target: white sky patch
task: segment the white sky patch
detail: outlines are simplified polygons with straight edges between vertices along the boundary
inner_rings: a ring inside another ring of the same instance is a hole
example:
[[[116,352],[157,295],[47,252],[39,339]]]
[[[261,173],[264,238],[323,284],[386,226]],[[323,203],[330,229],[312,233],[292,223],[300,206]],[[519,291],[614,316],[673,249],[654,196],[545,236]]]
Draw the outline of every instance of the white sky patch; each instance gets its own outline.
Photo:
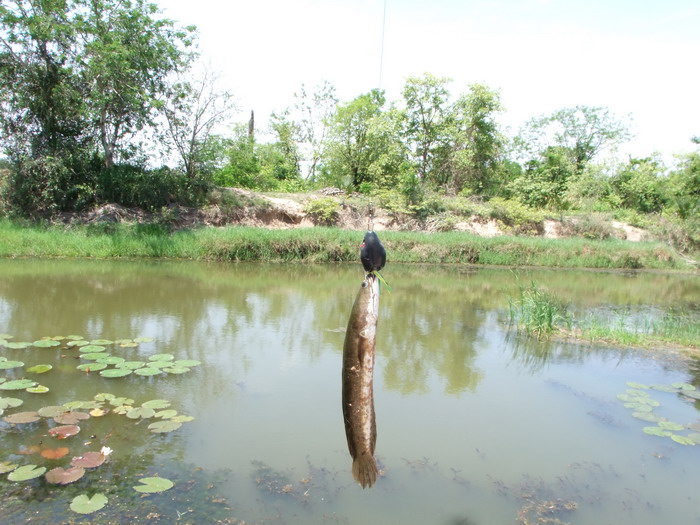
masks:
[[[695,64],[700,53],[700,5],[688,0],[670,0],[660,3],[547,0],[507,0],[465,2],[453,0],[387,0],[383,64],[381,83],[389,101],[399,102],[406,77],[429,73],[454,79],[450,89],[454,96],[466,91],[471,83],[480,82],[500,91],[505,110],[499,121],[513,131],[530,118],[575,105],[606,106],[619,118],[632,117],[631,127],[636,137],[621,150],[635,156],[647,156],[658,150],[670,162],[673,153],[692,151],[691,136],[700,135],[700,75]],[[302,82],[308,89],[326,80],[336,87],[339,99],[345,102],[378,86],[384,0],[266,0],[222,3],[215,0],[160,0],[166,15],[185,25],[198,25],[203,58],[222,74],[222,85],[234,92],[241,109],[240,122],[246,121],[253,108],[259,129],[267,128],[268,113],[290,107]]]

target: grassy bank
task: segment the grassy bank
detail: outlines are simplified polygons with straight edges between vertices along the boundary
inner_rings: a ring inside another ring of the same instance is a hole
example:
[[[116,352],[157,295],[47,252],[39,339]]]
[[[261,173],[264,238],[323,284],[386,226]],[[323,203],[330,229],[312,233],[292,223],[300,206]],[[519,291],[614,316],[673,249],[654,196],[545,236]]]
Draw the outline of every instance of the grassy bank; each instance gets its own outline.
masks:
[[[169,258],[226,261],[303,262],[356,262],[363,232],[326,228],[314,228],[279,230],[245,227],[201,228],[171,232],[166,228],[153,224],[101,224],[85,226],[26,226],[4,220],[0,222],[0,257]],[[437,263],[620,269],[692,269],[693,265],[663,243],[637,243],[616,240],[556,239],[509,237],[484,238],[461,232],[427,233],[386,231],[379,233],[391,262],[439,264]]]

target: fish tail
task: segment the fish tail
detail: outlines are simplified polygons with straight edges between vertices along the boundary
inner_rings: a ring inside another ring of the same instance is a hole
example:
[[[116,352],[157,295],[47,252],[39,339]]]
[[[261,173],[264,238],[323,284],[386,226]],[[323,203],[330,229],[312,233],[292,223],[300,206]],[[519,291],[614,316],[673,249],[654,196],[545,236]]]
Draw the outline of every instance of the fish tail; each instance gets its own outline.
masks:
[[[354,478],[363,488],[370,487],[375,483],[378,473],[378,469],[375,458],[371,455],[367,454],[360,454],[357,458],[353,460],[352,469],[352,473]]]

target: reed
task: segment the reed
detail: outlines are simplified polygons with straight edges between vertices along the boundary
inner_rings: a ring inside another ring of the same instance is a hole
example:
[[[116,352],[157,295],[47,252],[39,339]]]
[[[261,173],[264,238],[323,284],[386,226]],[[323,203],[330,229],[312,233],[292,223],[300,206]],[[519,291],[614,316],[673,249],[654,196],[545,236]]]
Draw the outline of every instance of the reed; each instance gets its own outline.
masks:
[[[567,307],[558,300],[553,295],[539,287],[533,282],[528,286],[519,285],[519,296],[509,299],[509,317],[511,324],[515,324],[520,329],[531,335],[535,336],[539,339],[546,338],[551,334],[558,331],[562,325],[571,328],[572,318],[567,311]]]

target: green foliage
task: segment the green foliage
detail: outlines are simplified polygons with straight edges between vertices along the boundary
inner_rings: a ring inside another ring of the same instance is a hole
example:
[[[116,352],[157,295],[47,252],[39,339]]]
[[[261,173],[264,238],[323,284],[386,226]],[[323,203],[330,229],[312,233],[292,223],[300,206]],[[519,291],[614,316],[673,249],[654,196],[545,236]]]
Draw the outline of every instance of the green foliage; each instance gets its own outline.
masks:
[[[552,333],[558,330],[560,325],[564,324],[570,326],[573,320],[567,311],[567,307],[561,303],[558,299],[532,282],[529,286],[519,285],[519,296],[509,298],[509,311],[510,321],[530,335],[534,335],[539,339],[548,337]]]
[[[589,239],[602,240],[615,237],[615,231],[611,225],[611,220],[609,215],[594,212],[590,213],[582,214],[567,218],[564,222],[564,231],[569,235],[577,236]]]
[[[544,212],[529,207],[517,201],[511,200],[506,200],[499,197],[495,197],[489,201],[488,205],[489,209],[489,214],[491,217],[501,221],[507,225],[523,228],[524,227],[529,227],[540,230],[540,226],[545,217]]]
[[[337,222],[340,205],[336,200],[331,197],[322,197],[324,198],[312,199],[305,203],[304,208],[305,213],[310,216],[315,224],[329,226],[334,224]]]
[[[524,173],[510,183],[508,188],[516,198],[528,206],[540,208],[548,208],[557,210],[567,208],[565,198],[568,182],[575,172],[575,167],[572,163],[566,151],[560,147],[552,147],[545,150],[539,159],[530,161]]]
[[[621,168],[610,181],[614,191],[619,198],[619,202],[623,206],[642,213],[657,213],[661,211],[666,201],[664,187],[666,183],[664,175],[665,168],[659,159],[652,158],[630,159],[629,163]]]

